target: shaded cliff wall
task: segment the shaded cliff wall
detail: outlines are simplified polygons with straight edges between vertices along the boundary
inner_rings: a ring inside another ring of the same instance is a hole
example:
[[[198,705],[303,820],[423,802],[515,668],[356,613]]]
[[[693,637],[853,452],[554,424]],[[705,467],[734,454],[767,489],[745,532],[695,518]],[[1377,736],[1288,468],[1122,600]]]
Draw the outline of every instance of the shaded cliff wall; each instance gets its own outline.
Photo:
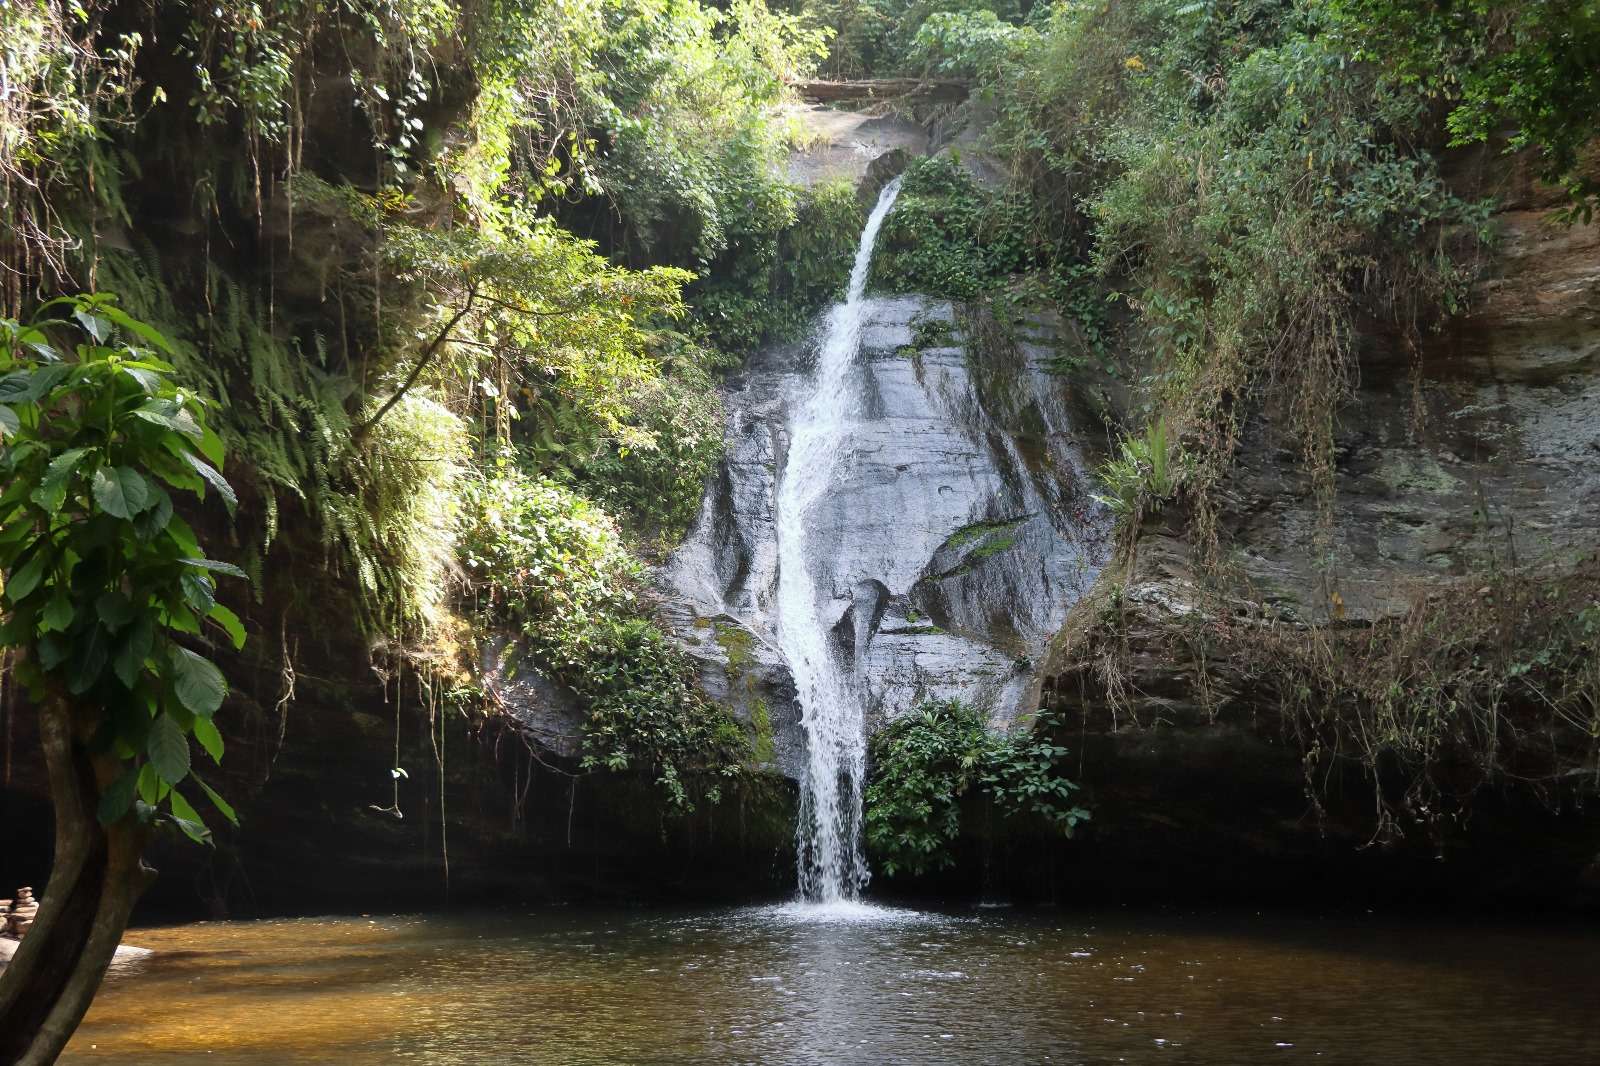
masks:
[[[1397,686],[1455,685],[1464,705],[1480,661],[1447,659],[1461,676],[1425,677],[1441,647],[1486,636],[1512,648],[1547,623],[1595,607],[1600,558],[1600,227],[1552,228],[1545,219],[1558,198],[1505,160],[1474,153],[1453,161],[1457,185],[1500,198],[1498,248],[1488,260],[1471,312],[1428,341],[1415,362],[1397,338],[1373,331],[1363,341],[1356,395],[1340,415],[1330,566],[1313,549],[1322,512],[1271,414],[1255,423],[1219,496],[1222,556],[1216,569],[1197,568],[1188,512],[1181,505],[1147,522],[1069,621],[1048,662],[1041,701],[1062,711],[1096,818],[1083,842],[1060,851],[1056,885],[1169,885],[1294,884],[1348,898],[1501,899],[1600,904],[1600,814],[1593,679],[1555,676],[1536,660],[1511,664],[1491,721],[1443,728],[1429,769],[1407,762],[1405,738],[1351,736],[1376,718],[1361,716],[1360,703],[1389,697],[1359,690],[1340,669],[1402,648],[1413,675],[1392,677]],[[1306,661],[1327,667],[1326,694],[1307,684]],[[1581,647],[1568,672],[1586,670]],[[1519,667],[1540,676],[1520,684]]]
[[[771,774],[728,788],[723,803],[669,818],[652,782],[606,775],[571,776],[577,761],[543,746],[560,747],[511,718],[468,718],[449,708],[430,725],[429,696],[412,672],[382,680],[372,671],[369,650],[347,626],[336,625],[338,597],[330,591],[327,625],[289,630],[294,700],[278,705],[286,682],[273,634],[260,634],[261,657],[224,663],[234,688],[220,717],[229,750],[207,779],[232,800],[241,817],[238,829],[216,826],[217,847],[199,848],[178,837],[159,839],[148,857],[161,874],[141,905],[139,915],[214,916],[437,907],[443,905],[710,900],[776,895],[793,883],[792,788]],[[0,781],[0,819],[6,826],[0,874],[35,884],[44,882],[52,849],[51,813],[30,709],[13,702],[0,731],[10,774]],[[265,622],[270,608],[259,605],[253,622]]]

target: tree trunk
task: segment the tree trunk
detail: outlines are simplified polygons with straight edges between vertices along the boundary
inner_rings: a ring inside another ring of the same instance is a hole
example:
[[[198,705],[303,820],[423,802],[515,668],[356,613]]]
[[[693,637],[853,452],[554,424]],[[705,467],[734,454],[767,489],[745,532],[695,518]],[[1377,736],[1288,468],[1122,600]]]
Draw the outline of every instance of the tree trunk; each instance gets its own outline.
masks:
[[[100,790],[121,769],[119,761],[109,755],[91,756],[65,702],[51,698],[40,707],[40,736],[49,774],[56,824],[55,857],[37,918],[0,980],[0,1062],[17,1066],[48,1066],[56,1061],[87,1010],[119,944],[134,904],[155,874],[140,861],[148,831],[129,814],[113,826],[102,826],[97,817]]]

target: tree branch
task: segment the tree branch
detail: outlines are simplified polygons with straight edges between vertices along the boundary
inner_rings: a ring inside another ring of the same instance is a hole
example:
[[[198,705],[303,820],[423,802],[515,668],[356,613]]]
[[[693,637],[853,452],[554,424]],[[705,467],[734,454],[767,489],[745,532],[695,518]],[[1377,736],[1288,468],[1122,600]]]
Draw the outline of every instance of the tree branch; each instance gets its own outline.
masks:
[[[352,436],[358,441],[364,438],[389,411],[400,401],[415,384],[423,371],[448,339],[450,333],[471,310],[478,295],[477,285],[469,285],[463,306],[448,320],[423,351],[416,364],[398,390],[367,420],[354,429]]]

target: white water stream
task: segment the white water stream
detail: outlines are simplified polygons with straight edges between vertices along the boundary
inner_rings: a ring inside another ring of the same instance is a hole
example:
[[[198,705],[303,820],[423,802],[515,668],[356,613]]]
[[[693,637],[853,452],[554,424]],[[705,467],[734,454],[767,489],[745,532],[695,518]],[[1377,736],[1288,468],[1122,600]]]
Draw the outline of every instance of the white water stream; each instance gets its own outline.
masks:
[[[818,588],[810,568],[809,529],[812,508],[829,486],[859,400],[851,388],[853,366],[858,355],[866,306],[865,291],[876,237],[900,190],[899,177],[884,187],[861,235],[844,303],[832,307],[821,337],[812,391],[794,409],[789,428],[789,449],[778,487],[775,518],[778,561],[777,636],[794,678],[807,745],[807,759],[796,832],[800,893],[804,901],[832,905],[856,899],[869,877],[861,843],[862,801],[866,746],[863,706],[858,679],[838,662],[822,612],[821,597],[833,590]]]

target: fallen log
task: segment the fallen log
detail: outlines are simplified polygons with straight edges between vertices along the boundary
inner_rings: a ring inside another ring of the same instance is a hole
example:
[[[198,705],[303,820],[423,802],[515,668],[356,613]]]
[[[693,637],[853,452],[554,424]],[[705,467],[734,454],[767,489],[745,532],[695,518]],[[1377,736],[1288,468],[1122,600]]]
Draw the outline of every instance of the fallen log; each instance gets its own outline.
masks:
[[[812,102],[823,103],[862,100],[878,100],[911,96],[934,101],[958,102],[965,99],[970,91],[967,82],[947,79],[883,78],[846,81],[810,80],[795,82],[793,86],[800,96]]]

